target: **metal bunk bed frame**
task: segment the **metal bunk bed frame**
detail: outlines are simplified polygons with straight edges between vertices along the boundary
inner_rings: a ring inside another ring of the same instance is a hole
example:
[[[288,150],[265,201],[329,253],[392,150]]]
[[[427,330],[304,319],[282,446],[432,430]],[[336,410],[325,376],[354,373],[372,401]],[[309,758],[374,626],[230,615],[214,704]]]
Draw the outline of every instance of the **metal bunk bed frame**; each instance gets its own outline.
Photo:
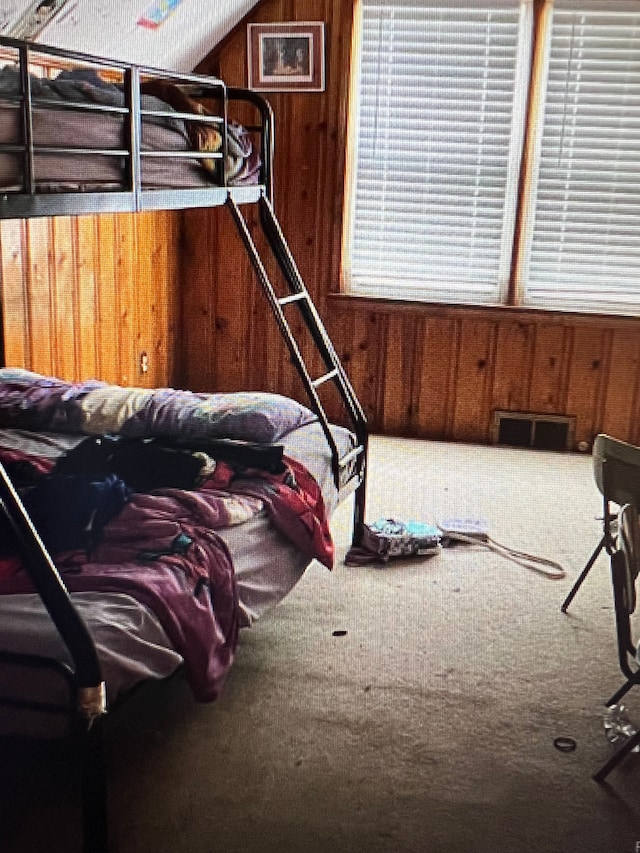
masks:
[[[319,420],[332,453],[332,472],[337,489],[354,479],[353,543],[361,541],[365,510],[368,434],[366,417],[300,274],[273,209],[274,117],[269,103],[261,96],[248,90],[228,87],[216,78],[177,73],[89,56],[81,53],[0,37],[0,52],[13,56],[19,64],[21,92],[15,99],[2,94],[1,101],[20,105],[23,141],[19,144],[0,143],[0,153],[20,154],[24,164],[22,189],[0,192],[0,219],[225,206],[229,209],[309,399],[309,404]],[[70,708],[64,708],[0,699],[2,703],[69,714],[81,764],[83,853],[107,853],[109,846],[107,796],[102,737],[103,718],[107,708],[104,681],[92,637],[74,605],[52,559],[32,523],[4,467],[0,463],[0,503],[18,539],[25,563],[35,588],[70,653],[73,663],[72,668],[46,657],[0,652],[0,663],[55,669],[69,686]],[[141,80],[159,77],[186,88],[192,97],[215,100],[221,107],[220,114],[212,117],[170,112],[153,115],[216,123],[222,134],[221,152],[209,156],[216,161],[216,182],[206,189],[143,189],[141,164],[142,156],[193,156],[193,152],[141,151],[141,123],[146,111],[141,108]],[[126,149],[88,150],[38,146],[33,133],[33,109],[73,109],[121,113],[125,125]],[[125,107],[36,99],[32,95],[29,73],[33,54],[43,56],[52,64],[116,70],[123,80]],[[126,164],[121,189],[93,192],[41,192],[35,182],[34,155],[43,153],[64,154],[98,154],[123,158]],[[259,112],[260,124],[246,128],[260,137],[261,171],[258,185],[230,186],[225,178],[224,161],[228,151],[228,107],[230,100],[252,105]],[[355,448],[341,458],[319,393],[324,385],[336,386],[357,441]],[[287,295],[278,296],[240,207],[244,203],[258,203],[260,226],[287,286]],[[322,375],[312,379],[285,311],[289,305],[297,307],[326,369]]]

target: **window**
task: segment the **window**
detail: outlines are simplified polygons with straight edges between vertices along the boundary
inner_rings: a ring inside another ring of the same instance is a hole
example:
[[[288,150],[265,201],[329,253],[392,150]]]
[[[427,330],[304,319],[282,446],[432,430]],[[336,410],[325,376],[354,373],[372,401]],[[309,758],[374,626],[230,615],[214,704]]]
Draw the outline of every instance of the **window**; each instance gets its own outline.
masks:
[[[360,0],[357,25],[360,38],[353,114],[352,181],[346,234],[345,281],[349,293],[392,298],[460,303],[509,304],[569,310],[640,314],[640,0],[406,0],[399,2]]]

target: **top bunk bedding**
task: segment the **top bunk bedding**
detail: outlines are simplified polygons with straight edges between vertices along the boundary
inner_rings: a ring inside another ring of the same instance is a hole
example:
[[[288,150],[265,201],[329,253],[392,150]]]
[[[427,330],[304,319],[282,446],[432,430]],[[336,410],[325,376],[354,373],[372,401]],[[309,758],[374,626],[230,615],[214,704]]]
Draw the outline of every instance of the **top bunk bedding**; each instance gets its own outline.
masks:
[[[268,181],[268,148],[271,114],[266,101],[250,92],[229,89],[216,78],[177,74],[97,59],[0,37],[0,217],[206,206],[224,203],[230,191],[238,201],[256,201]],[[244,126],[229,117],[229,102],[242,101],[251,105],[251,115],[259,114],[258,125]]]

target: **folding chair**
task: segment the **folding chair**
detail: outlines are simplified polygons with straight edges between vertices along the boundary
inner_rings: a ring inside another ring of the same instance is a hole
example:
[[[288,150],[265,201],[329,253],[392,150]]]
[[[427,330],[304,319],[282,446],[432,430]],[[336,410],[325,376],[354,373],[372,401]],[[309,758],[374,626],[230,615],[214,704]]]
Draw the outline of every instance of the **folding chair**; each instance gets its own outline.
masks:
[[[562,613],[566,611],[597,559],[601,551],[605,550],[611,556],[615,549],[615,542],[617,513],[612,509],[612,504],[620,506],[628,503],[640,507],[640,447],[619,440],[605,434],[598,434],[595,439],[592,453],[595,482],[603,496],[603,531],[602,536],[584,568],[561,606]]]
[[[631,504],[625,504],[620,510],[618,520],[618,530],[615,546],[611,554],[611,566],[619,661],[620,669],[627,680],[622,686],[605,704],[609,707],[618,704],[620,699],[635,685],[640,685],[640,645],[634,640],[631,621],[631,617],[636,607],[636,582],[640,569],[640,524],[637,507]],[[640,745],[640,730],[626,740],[618,750],[593,776],[595,782],[602,782],[611,771],[615,767],[636,747]]]

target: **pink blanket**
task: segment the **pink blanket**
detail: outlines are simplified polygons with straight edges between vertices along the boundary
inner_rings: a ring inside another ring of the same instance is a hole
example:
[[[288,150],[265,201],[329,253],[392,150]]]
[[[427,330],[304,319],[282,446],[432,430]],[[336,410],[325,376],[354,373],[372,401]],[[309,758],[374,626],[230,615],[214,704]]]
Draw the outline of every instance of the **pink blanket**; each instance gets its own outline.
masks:
[[[155,612],[176,650],[184,657],[186,674],[196,699],[206,701],[217,698],[234,656],[239,628],[239,616],[232,558],[216,530],[244,520],[265,509],[275,526],[311,559],[315,557],[330,569],[333,564],[333,547],[319,487],[301,464],[289,459],[284,474],[238,477],[222,463],[218,464],[215,475],[198,491],[165,489],[149,494],[137,493],[131,497],[120,514],[105,526],[100,544],[91,551],[54,555],[55,561],[70,592],[96,590],[128,593]],[[0,580],[0,594],[34,591],[27,572],[22,567]]]

